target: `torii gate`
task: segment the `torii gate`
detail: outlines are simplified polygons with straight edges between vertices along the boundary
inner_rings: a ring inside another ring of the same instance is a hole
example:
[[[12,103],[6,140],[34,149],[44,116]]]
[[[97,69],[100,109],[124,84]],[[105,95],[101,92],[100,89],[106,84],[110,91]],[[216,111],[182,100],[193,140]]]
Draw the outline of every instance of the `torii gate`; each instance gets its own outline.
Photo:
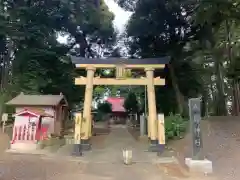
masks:
[[[155,90],[155,86],[165,85],[165,79],[158,77],[154,78],[154,69],[164,69],[166,64],[168,64],[170,59],[169,57],[157,58],[135,59],[111,58],[103,59],[99,59],[95,58],[91,59],[80,57],[71,56],[71,61],[75,65],[77,69],[85,69],[87,72],[87,77],[79,77],[75,78],[75,85],[86,85],[85,92],[84,104],[83,113],[83,126],[78,130],[82,132],[77,135],[81,145],[83,149],[90,149],[86,147],[91,136],[91,125],[92,121],[91,116],[91,108],[93,96],[93,86],[96,85],[147,85],[148,107],[149,111],[148,122],[149,127],[148,130],[148,135],[151,141],[150,149],[157,149],[153,148],[158,144],[158,139],[164,141],[165,137],[158,138],[158,126],[157,119],[158,121],[156,106]],[[112,69],[116,69],[116,78],[108,78],[94,77],[95,72],[97,68]],[[125,73],[127,69],[144,69],[146,73],[146,77],[136,78],[125,78]],[[164,136],[164,133],[161,135]]]

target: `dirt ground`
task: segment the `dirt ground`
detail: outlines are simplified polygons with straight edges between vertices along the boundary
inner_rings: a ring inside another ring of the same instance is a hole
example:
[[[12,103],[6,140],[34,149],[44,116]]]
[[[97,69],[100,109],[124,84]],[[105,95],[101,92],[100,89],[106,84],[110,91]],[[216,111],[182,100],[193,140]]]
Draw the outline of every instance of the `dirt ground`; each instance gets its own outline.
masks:
[[[240,148],[240,117],[212,117],[207,120],[203,120],[201,126],[202,130],[203,138],[204,153],[207,158],[213,161],[213,167],[215,176],[217,180],[240,180],[240,154],[239,156]],[[168,145],[174,152],[175,156],[183,163],[184,161],[184,157],[191,157],[191,135],[187,134],[184,139],[170,142]],[[2,156],[3,152],[8,146],[9,139],[7,135],[0,133],[0,180],[1,178],[1,171],[3,167],[1,167],[1,162],[4,162],[4,169],[15,169],[24,166],[24,162],[19,160],[18,165],[14,164],[12,159],[9,155],[5,157]],[[56,168],[64,168],[56,164],[60,164],[65,163],[60,161],[58,162],[49,161],[46,165],[43,160],[37,162],[45,165],[39,165],[35,162],[34,158],[25,159],[28,165],[31,164],[39,170],[31,170],[40,174],[41,174],[40,168],[44,167],[46,169],[44,173],[48,173],[48,166],[49,170],[53,168],[53,164]],[[99,142],[107,137],[108,132],[98,132],[102,136],[97,136],[94,141]],[[176,173],[175,167],[165,168],[172,174]],[[78,171],[82,170],[80,166],[75,164],[72,168]],[[9,175],[6,180],[14,179],[14,177]],[[98,148],[102,148],[100,144],[95,143],[93,144],[97,144]],[[22,168],[16,172],[20,174],[25,172],[20,172]],[[181,178],[185,179],[185,174]],[[71,167],[71,163],[69,163],[69,167]],[[51,171],[58,171],[54,169]],[[22,179],[27,180],[26,177]]]
[[[0,130],[1,131],[0,134],[0,155],[2,153],[8,148],[10,139],[8,135],[7,134],[3,134],[1,130],[1,127]]]
[[[76,179],[74,176],[78,175],[82,173],[86,165],[84,163],[70,162],[59,159],[46,159],[40,158],[42,157],[38,155],[8,154],[4,154],[6,155],[0,157],[0,179],[3,180],[57,180]]]
[[[203,120],[201,126],[203,138],[204,154],[206,158],[212,160],[213,164],[214,173],[218,180],[240,180],[240,154],[239,156],[240,149],[240,117],[212,117],[207,120]],[[175,141],[169,143],[169,147],[173,149],[180,162],[184,163],[183,162],[184,157],[191,157],[191,135],[187,134],[185,138],[181,140]]]

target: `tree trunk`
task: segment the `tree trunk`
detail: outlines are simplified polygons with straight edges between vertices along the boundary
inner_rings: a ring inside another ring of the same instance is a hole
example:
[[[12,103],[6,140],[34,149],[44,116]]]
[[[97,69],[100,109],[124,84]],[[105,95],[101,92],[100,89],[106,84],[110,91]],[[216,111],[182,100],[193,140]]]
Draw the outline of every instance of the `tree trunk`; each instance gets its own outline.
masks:
[[[232,84],[232,115],[236,115],[237,117],[240,113],[239,112],[240,108],[239,95],[239,84],[237,80],[233,79]],[[231,22],[228,20],[225,21],[226,33],[227,42],[226,46],[228,58],[228,63],[230,66],[230,68],[233,63],[234,65],[234,59],[232,58],[232,54],[231,37],[231,30],[230,28]]]
[[[202,108],[201,115],[204,117],[208,117],[208,114],[209,110],[208,112],[209,98],[207,88],[204,88],[202,94],[202,100],[201,105],[202,103]]]
[[[222,63],[218,60],[219,59],[215,57],[214,59],[214,63],[216,72],[216,83],[217,91],[217,95],[216,100],[217,98],[216,111],[216,115],[223,115],[223,116],[227,115],[226,102],[226,100],[224,90],[224,81],[222,73]]]
[[[239,107],[240,109],[239,104],[239,100],[238,96],[239,98],[238,88],[239,84],[235,81],[237,80],[233,80],[232,83],[232,115],[238,116],[239,114]]]
[[[214,102],[216,102],[216,96],[217,98],[216,93],[214,90],[214,87],[215,83],[212,79],[212,75],[211,75],[209,80],[210,84],[210,88],[211,94],[210,92],[211,96],[211,101],[209,109],[210,109],[210,113],[212,114],[215,110],[215,108],[214,110],[215,106]]]
[[[184,114],[184,98],[181,92],[180,91],[178,84],[176,75],[175,74],[174,68],[171,62],[168,66],[172,82],[173,87],[175,92],[178,106],[178,113],[182,115]]]

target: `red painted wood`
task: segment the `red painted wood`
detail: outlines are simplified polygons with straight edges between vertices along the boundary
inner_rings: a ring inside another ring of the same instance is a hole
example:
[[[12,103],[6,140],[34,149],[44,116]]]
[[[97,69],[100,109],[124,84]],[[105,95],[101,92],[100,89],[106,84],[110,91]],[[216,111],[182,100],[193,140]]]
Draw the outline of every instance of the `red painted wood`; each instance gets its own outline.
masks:
[[[110,103],[112,106],[112,111],[113,113],[120,112],[126,112],[124,106],[124,101],[125,99],[121,97],[110,97],[108,98],[107,98],[106,102]]]

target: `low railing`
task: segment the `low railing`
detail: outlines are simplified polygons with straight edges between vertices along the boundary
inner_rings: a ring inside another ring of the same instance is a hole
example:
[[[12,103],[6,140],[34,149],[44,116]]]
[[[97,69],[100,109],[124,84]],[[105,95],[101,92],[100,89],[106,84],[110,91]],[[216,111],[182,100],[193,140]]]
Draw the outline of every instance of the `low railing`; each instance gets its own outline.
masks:
[[[38,132],[36,126],[33,126],[27,127],[27,125],[23,125],[21,126],[14,126],[13,130],[13,134],[11,143],[13,144],[17,141],[38,141],[44,139],[47,135],[46,133],[42,133],[39,129]]]

